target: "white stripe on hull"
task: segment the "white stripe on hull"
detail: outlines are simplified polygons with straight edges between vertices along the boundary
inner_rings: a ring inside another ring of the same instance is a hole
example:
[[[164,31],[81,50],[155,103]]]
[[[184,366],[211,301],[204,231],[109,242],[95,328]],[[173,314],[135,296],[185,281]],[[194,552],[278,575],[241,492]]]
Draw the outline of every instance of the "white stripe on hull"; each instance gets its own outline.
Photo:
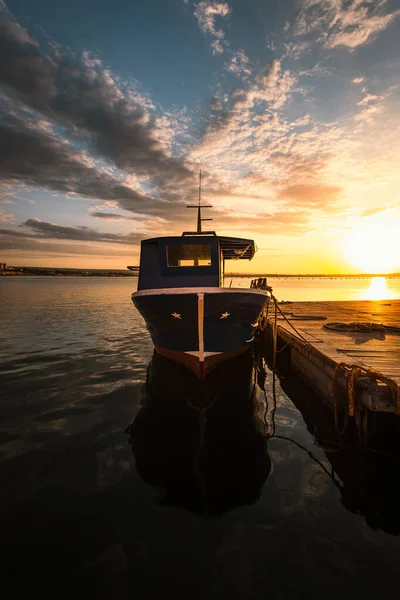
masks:
[[[199,349],[199,361],[204,363],[204,293],[198,293],[198,327]]]

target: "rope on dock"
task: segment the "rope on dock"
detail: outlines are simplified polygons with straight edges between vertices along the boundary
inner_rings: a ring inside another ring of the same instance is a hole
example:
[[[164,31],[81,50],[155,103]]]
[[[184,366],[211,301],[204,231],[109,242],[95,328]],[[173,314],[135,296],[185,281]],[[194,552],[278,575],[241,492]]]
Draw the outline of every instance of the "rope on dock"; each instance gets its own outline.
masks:
[[[385,383],[391,393],[395,407],[395,414],[400,416],[400,388],[396,381],[371,368],[363,367],[357,364],[350,364],[345,362],[337,363],[335,370],[334,389],[335,415],[337,411],[337,398],[338,378],[340,370],[343,369],[347,380],[347,388],[349,400],[348,405],[348,416],[354,416],[357,405],[357,398],[356,387],[357,381],[361,378],[367,378],[373,381]]]
[[[337,322],[331,322],[323,325],[324,328],[335,332],[344,333],[400,333],[400,327],[386,325],[378,323],[368,322],[351,322],[347,323]]]
[[[374,381],[379,381],[385,384],[389,389],[392,395],[395,407],[395,414],[400,416],[400,388],[396,381],[389,377],[373,369],[361,367],[357,365],[351,365],[351,371],[349,375],[349,398],[351,398],[354,407],[355,404],[356,392],[355,387],[357,379],[361,377],[365,376]]]
[[[380,382],[386,385],[390,391],[392,396],[396,415],[400,415],[400,388],[396,381],[389,377],[373,369],[355,364],[351,364],[344,362],[336,364],[333,386],[334,420],[335,430],[340,437],[347,428],[348,421],[348,417],[355,417],[355,422],[360,441],[367,442],[369,435],[369,412],[368,408],[359,402],[357,396],[357,383],[359,379],[367,378],[372,381]],[[338,387],[338,382],[339,374],[342,369],[347,380],[348,407],[345,416],[344,424],[342,428],[339,427]]]

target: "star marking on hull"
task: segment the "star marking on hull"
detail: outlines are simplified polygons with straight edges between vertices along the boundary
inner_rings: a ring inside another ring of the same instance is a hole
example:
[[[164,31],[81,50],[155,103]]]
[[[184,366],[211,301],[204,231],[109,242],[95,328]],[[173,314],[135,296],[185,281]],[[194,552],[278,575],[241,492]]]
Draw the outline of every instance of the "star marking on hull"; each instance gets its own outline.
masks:
[[[230,317],[230,313],[227,311],[224,313],[222,313],[220,319],[224,319],[228,317],[229,315]]]
[[[176,319],[181,319],[181,314],[175,313],[177,312],[173,312],[172,314],[171,312],[171,316],[172,316]]]

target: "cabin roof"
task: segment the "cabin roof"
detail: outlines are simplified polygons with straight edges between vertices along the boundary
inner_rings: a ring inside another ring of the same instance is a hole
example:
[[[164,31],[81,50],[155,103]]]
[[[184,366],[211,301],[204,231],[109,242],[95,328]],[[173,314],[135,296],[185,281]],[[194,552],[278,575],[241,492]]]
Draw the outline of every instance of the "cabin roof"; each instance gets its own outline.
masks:
[[[161,241],[168,243],[170,240],[175,242],[193,239],[199,240],[201,238],[206,242],[207,239],[217,239],[219,242],[224,260],[234,260],[243,259],[250,260],[254,257],[255,251],[255,245],[254,240],[233,237],[219,236],[215,235],[214,232],[204,232],[205,235],[186,232],[181,236],[173,236],[154,238],[143,240],[141,244],[149,244]]]
[[[254,257],[255,251],[255,244],[253,240],[245,239],[241,238],[227,237],[218,237],[224,259],[245,259],[250,260]]]

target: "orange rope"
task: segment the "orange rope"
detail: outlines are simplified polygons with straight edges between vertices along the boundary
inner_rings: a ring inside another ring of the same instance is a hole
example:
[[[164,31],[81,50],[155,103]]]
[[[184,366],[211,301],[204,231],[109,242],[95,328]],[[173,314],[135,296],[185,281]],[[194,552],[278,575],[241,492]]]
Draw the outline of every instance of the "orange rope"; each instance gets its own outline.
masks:
[[[350,364],[343,362],[337,364],[335,369],[334,392],[335,411],[337,412],[337,381],[339,372],[341,368],[346,369],[345,375],[346,375],[348,381],[347,385],[348,397],[349,397],[348,412],[349,416],[354,416],[357,407],[356,386],[358,379],[365,376],[373,381],[379,381],[386,384],[391,393],[395,407],[395,414],[400,416],[400,388],[396,381],[373,369],[354,364]]]

